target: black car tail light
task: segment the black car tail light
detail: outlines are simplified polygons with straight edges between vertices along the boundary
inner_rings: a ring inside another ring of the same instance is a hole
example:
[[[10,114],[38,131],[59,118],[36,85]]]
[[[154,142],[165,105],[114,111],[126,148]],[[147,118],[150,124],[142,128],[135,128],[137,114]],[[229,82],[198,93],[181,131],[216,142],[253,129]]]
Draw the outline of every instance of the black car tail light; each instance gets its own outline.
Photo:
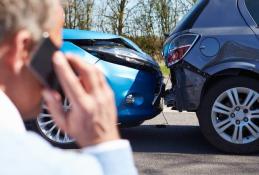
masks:
[[[170,67],[184,58],[191,49],[198,39],[199,37],[199,35],[193,34],[183,34],[173,39],[169,44],[167,48],[167,52],[165,55],[167,66]]]

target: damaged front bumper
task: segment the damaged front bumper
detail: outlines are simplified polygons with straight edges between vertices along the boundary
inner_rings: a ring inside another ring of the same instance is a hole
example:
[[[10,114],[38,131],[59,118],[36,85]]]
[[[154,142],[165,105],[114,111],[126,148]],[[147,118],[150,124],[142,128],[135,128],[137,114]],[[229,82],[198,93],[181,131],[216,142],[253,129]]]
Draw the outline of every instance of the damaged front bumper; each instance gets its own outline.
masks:
[[[131,49],[123,48],[97,47],[89,47],[85,50],[101,59],[96,64],[96,66],[101,68],[104,72],[110,85],[115,92],[116,98],[116,103],[118,108],[119,122],[122,123],[130,123],[138,121],[143,121],[152,118],[156,116],[163,110],[162,97],[165,90],[165,86],[163,80],[163,76],[159,66],[156,62],[151,60],[151,58],[146,58],[150,56],[135,51]]]

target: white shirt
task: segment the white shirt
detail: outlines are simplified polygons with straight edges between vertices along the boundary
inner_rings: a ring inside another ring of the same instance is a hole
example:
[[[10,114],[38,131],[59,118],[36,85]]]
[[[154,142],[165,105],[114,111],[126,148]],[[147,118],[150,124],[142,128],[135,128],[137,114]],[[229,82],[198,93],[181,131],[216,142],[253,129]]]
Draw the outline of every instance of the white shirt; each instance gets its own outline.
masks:
[[[128,141],[122,140],[104,143],[90,148],[83,149],[79,152],[66,151],[54,148],[52,146],[39,136],[31,132],[27,132],[25,128],[20,114],[15,106],[7,96],[0,90],[0,175],[136,175],[137,173],[133,160],[131,148]]]

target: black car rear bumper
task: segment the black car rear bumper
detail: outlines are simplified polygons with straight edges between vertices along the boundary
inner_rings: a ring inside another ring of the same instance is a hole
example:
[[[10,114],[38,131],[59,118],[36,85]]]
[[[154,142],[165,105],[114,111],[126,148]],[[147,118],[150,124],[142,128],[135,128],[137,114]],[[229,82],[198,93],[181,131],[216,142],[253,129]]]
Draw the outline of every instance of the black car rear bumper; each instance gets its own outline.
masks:
[[[165,98],[165,103],[172,107],[176,110],[183,111],[188,111],[193,112],[197,110],[199,106],[202,95],[202,90],[207,78],[207,75],[202,73],[198,70],[192,66],[187,63],[182,62],[171,69],[171,73],[172,75],[171,79],[172,83],[172,87],[169,91],[168,89]],[[169,104],[167,102],[170,98],[174,101],[172,104],[172,100]]]

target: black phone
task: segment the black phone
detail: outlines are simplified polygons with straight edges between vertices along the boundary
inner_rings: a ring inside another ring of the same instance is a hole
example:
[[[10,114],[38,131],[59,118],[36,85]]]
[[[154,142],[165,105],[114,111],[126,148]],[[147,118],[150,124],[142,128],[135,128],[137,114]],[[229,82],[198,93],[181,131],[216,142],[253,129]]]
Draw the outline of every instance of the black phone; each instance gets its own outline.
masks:
[[[32,54],[30,65],[30,67],[32,71],[39,81],[45,86],[51,89],[59,90],[60,88],[59,82],[55,72],[52,60],[53,58],[54,53],[60,49],[51,41],[51,40],[48,36],[44,36],[38,45],[35,49]]]

